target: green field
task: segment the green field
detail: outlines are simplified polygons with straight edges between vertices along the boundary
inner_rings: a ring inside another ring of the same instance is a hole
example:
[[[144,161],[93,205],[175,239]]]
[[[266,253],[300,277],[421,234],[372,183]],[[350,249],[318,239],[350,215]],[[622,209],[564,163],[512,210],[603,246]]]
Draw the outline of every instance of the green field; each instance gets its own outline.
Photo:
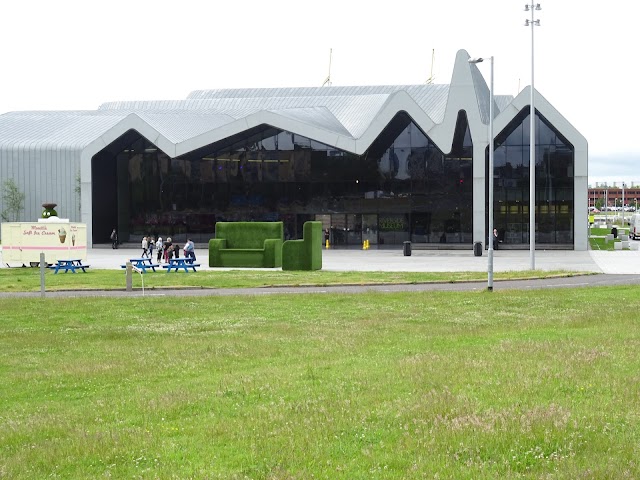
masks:
[[[0,299],[2,318],[0,325],[0,478],[269,479],[564,478],[640,478],[640,327],[630,312],[640,308],[637,286],[609,288],[479,292],[370,293],[357,295],[284,295],[194,298],[142,297],[119,299]],[[602,310],[614,300],[625,308]]]

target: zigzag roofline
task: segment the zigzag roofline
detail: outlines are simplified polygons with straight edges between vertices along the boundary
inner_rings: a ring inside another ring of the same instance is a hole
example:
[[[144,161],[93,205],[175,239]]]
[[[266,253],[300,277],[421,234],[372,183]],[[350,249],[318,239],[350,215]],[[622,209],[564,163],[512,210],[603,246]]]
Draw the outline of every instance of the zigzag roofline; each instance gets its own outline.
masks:
[[[160,130],[155,128],[136,113],[131,113],[117,124],[86,147],[82,157],[94,155],[108,139],[113,139],[130,129],[135,129],[170,156],[175,157],[183,155],[260,125],[268,125],[275,128],[292,132],[355,154],[363,154],[371,145],[386,126],[398,113],[405,112],[443,152],[448,152],[451,146],[459,111],[464,110],[467,115],[472,137],[479,139],[486,137],[487,112],[483,110],[482,101],[488,102],[488,87],[476,65],[468,63],[469,55],[465,50],[460,50],[457,55],[451,83],[449,87],[444,115],[441,122],[434,121],[406,90],[399,90],[391,93],[360,136],[356,138],[346,133],[346,128],[341,132],[303,121],[288,114],[297,108],[262,110],[256,111],[218,127],[179,142],[173,142]],[[536,91],[537,109],[547,116],[556,119],[554,125],[561,131],[568,131],[567,138],[575,144],[586,140]],[[505,127],[529,103],[525,101],[527,88],[518,95],[517,102],[512,100],[501,112],[496,101],[494,122],[496,133]],[[254,92],[286,89],[255,89]],[[142,108],[144,112],[152,113],[153,109]],[[126,109],[132,107],[120,104]]]

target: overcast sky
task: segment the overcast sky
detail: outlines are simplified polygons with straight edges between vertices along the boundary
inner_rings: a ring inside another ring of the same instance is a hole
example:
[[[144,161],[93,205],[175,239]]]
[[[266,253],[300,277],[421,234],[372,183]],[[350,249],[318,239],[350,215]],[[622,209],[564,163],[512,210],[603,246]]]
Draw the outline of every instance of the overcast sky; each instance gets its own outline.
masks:
[[[5,0],[0,3],[0,43],[2,50],[0,113],[19,110],[54,110],[95,109],[103,102],[118,100],[183,99],[191,90],[244,87],[320,86],[328,75],[329,49],[333,50],[331,73],[332,85],[422,84],[434,71],[435,83],[449,83],[457,50],[464,49],[472,56],[495,56],[495,93],[515,95],[531,82],[531,29],[523,25],[531,15],[524,11],[525,0],[407,0],[373,2],[361,0],[237,0],[233,1],[213,0],[109,0]],[[541,2],[542,10],[535,13],[542,25],[535,28],[535,87],[589,140],[589,182],[640,182],[640,145],[636,119],[640,104],[637,92],[639,2],[614,0],[605,3],[570,0]],[[479,66],[488,82],[488,63]]]

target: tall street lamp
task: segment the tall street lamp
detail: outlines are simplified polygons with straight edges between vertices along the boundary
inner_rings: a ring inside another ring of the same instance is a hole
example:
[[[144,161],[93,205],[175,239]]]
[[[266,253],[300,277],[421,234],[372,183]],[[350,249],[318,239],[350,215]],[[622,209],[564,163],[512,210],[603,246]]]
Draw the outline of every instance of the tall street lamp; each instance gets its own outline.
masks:
[[[490,64],[489,114],[488,141],[489,148],[488,167],[488,181],[489,199],[488,203],[489,207],[488,218],[488,234],[485,238],[489,238],[488,245],[488,290],[493,291],[493,258],[494,250],[493,246],[494,240],[494,181],[494,139],[493,130],[494,108],[494,56],[488,57]],[[485,58],[472,58],[468,60],[470,64],[475,64],[483,62]]]
[[[604,196],[605,200],[604,202],[605,208],[604,206],[605,212],[605,223],[607,226],[608,229],[608,188],[609,187],[605,186]]]
[[[622,228],[624,228],[624,220],[625,214],[624,216],[625,208],[625,200],[624,196],[625,190],[625,184],[626,183],[622,182],[622,206],[621,204],[622,212],[622,218],[621,222],[622,224]]]
[[[536,4],[525,4],[525,11],[531,11],[531,20],[525,20],[525,26],[531,26],[531,81],[530,104],[530,197],[529,206],[530,224],[529,228],[530,244],[530,255],[531,269],[535,271],[535,162],[535,150],[536,146],[535,133],[535,119],[534,94],[534,26],[540,26],[540,20],[534,19],[535,11],[541,10],[540,3]]]

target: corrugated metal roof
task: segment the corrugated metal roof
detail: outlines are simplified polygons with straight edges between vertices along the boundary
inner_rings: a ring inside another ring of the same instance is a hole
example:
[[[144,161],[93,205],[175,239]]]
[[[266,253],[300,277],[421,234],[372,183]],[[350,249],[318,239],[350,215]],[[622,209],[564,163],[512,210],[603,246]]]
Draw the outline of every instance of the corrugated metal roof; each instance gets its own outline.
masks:
[[[470,64],[470,69],[480,113],[481,121],[486,124],[489,122],[490,99],[490,90],[476,64]],[[493,113],[497,114],[500,110],[497,110]],[[494,108],[496,107],[495,100],[494,101]]]
[[[298,114],[299,118],[304,118],[306,123],[310,123],[335,132],[344,134],[346,129],[349,136],[356,135],[370,124],[379,109],[387,99],[386,95],[374,95],[366,97],[320,97],[306,96],[288,97],[284,96],[266,97],[253,95],[246,97],[236,97],[226,96],[221,98],[164,102],[119,102],[104,104],[100,107],[101,111],[152,112],[159,114],[172,114],[178,117],[189,117],[193,130],[183,129],[183,138],[191,132],[193,137],[202,132],[202,125],[215,124],[216,120],[206,120],[207,114],[216,117],[224,116],[233,119],[239,119],[262,110],[265,110],[291,117],[295,108],[303,110]],[[197,111],[201,115],[197,117],[190,115]],[[327,112],[331,120],[327,123]],[[195,126],[194,119],[199,124]]]
[[[104,103],[96,111],[22,112],[9,113],[0,116],[0,144],[4,148],[23,143],[51,144],[63,148],[81,148],[98,138],[130,114],[134,114],[168,141],[176,145],[211,132],[207,138],[215,138],[215,130],[241,119],[268,112],[299,123],[302,129],[304,125],[335,134],[345,139],[357,140],[366,133],[393,94],[404,91],[434,123],[441,123],[445,116],[450,89],[450,85],[426,84],[419,85],[349,86],[199,90],[191,92],[185,100],[129,101]],[[476,65],[469,65],[482,122],[488,122],[489,89]],[[509,96],[495,96],[496,115],[513,99]],[[259,116],[254,116],[252,122],[265,120]]]
[[[510,95],[494,95],[494,100],[500,112],[504,111],[505,108],[514,100],[514,96]]]
[[[99,137],[125,117],[128,113],[122,112],[110,112],[84,111],[36,112],[14,112],[0,115],[0,148],[13,148],[14,146],[38,143],[39,145],[49,144],[64,148],[80,148]]]
[[[471,64],[471,72],[479,108],[482,123],[488,124],[489,120],[489,106],[491,93],[489,87],[476,64]],[[507,95],[494,95],[494,118],[513,100],[513,96]]]
[[[172,142],[177,143],[229,123],[243,116],[245,112],[236,112],[236,116],[220,114],[203,114],[181,111],[152,112],[147,110],[138,112],[123,110],[73,111],[15,112],[0,115],[0,148],[11,148],[16,145],[37,143],[55,145],[59,148],[82,148],[92,142],[130,114],[135,113],[149,125]]]
[[[390,96],[387,94],[375,94],[377,95],[334,97],[327,97],[331,100],[327,108],[331,111],[353,138],[359,138],[366,130]]]
[[[336,118],[326,107],[311,107],[309,108],[298,108],[274,110],[273,113],[283,116],[308,125],[312,125],[319,128],[346,136],[351,136],[351,134]]]
[[[173,143],[178,143],[193,137],[227,124],[233,122],[235,118],[225,114],[203,114],[184,112],[178,112],[170,113],[164,112],[158,113],[151,111],[145,111],[136,113],[151,126]]]
[[[284,88],[228,89],[214,90],[202,90],[191,92],[187,98],[191,100],[218,100],[218,103],[211,102],[210,106],[226,104],[222,101],[235,101],[241,103],[256,101],[268,104],[271,109],[277,108],[287,101],[286,108],[292,108],[298,106],[310,106],[305,102],[313,101],[315,105],[323,104],[331,110],[331,104],[335,104],[338,98],[351,102],[357,102],[367,96],[376,98],[385,97],[399,91],[406,91],[416,102],[436,123],[442,121],[444,114],[449,91],[449,85],[433,84],[419,85],[356,86]],[[340,119],[339,115],[335,116]]]
[[[435,123],[440,123],[444,118],[450,88],[449,85],[420,85],[416,86],[410,86],[406,87],[406,91],[429,116]]]

